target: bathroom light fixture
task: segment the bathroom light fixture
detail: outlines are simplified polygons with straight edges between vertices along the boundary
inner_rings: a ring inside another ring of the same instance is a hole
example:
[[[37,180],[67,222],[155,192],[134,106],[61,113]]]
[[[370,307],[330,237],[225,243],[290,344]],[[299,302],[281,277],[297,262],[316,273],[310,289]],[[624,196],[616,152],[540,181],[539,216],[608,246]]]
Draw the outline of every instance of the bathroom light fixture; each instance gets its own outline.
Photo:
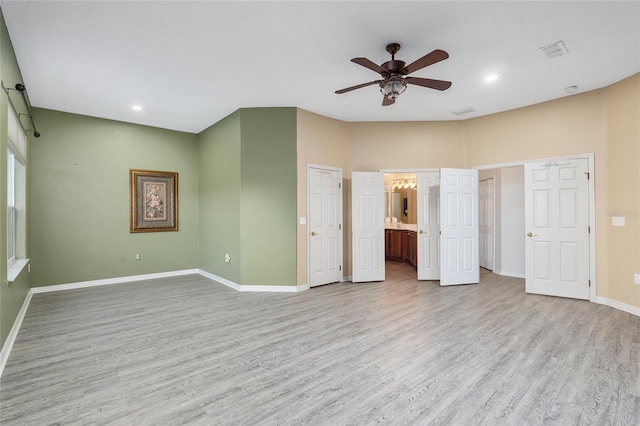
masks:
[[[411,179],[400,179],[398,180],[394,180],[392,186],[393,190],[402,189],[415,189],[417,186],[416,181]]]
[[[498,79],[498,75],[494,74],[490,74],[485,77],[485,81],[490,82],[496,81]]]
[[[138,105],[132,105],[131,108],[132,110],[137,111],[141,111],[143,110],[142,106]]]

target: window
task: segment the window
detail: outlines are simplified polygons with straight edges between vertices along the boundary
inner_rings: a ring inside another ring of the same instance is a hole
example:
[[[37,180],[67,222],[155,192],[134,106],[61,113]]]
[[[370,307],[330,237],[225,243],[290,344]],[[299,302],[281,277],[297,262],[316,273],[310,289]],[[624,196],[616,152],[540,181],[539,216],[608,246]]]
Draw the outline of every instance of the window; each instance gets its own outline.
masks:
[[[8,134],[7,173],[7,249],[8,281],[13,281],[28,262],[26,258],[26,215],[26,136],[14,112],[10,106],[9,110],[7,130]]]
[[[8,206],[7,217],[7,256],[9,264],[12,264],[16,256],[16,216],[15,193],[15,156],[10,148],[8,149],[7,172],[7,180],[8,184],[7,193],[7,202]]]

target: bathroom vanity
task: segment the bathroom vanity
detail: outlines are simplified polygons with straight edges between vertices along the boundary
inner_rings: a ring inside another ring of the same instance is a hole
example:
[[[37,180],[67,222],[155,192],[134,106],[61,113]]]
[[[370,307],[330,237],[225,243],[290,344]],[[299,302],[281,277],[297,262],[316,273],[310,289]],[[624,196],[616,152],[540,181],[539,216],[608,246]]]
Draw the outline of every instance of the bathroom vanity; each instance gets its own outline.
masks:
[[[405,262],[417,267],[417,232],[410,228],[385,228],[385,260]],[[411,227],[411,225],[405,225],[403,226]]]

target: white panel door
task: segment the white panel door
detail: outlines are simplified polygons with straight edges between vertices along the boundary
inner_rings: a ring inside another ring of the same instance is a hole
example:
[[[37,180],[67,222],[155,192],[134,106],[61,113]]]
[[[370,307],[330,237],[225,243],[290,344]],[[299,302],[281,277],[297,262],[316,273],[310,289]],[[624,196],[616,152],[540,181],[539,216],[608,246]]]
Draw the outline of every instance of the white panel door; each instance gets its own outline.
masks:
[[[589,300],[589,228],[588,159],[560,160],[525,164],[525,228],[527,235],[525,246],[526,264],[525,283],[526,293],[532,293]]]
[[[440,280],[440,262],[439,253],[440,249],[439,245],[440,241],[440,212],[439,208],[440,180],[440,175],[439,171],[417,172],[417,198],[418,202],[417,213],[418,242],[417,255],[417,268],[418,280]]]
[[[495,212],[494,208],[495,204],[495,187],[493,177],[479,182],[479,265],[484,268],[490,270],[494,270],[494,246],[495,224]]]
[[[309,204],[308,219],[309,283],[310,287],[341,281],[343,277],[342,265],[343,253],[343,242],[342,219],[343,215],[342,202],[342,174],[341,170],[308,167],[308,190]]]
[[[384,181],[382,173],[372,172],[352,172],[352,232],[353,236],[352,245],[353,254],[352,261],[352,282],[382,281],[385,279],[385,245],[384,222]]]
[[[441,181],[440,192],[441,238],[440,244],[441,270],[440,286],[479,283],[479,255],[478,251],[479,241],[478,212],[478,175],[477,170],[455,169],[440,169],[440,176]]]

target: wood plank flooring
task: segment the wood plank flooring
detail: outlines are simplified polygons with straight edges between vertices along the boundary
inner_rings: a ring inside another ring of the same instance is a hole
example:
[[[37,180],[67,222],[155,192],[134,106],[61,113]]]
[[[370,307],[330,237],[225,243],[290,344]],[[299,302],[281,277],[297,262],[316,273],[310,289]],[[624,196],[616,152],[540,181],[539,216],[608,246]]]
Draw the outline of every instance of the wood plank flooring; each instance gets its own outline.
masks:
[[[441,288],[434,282],[417,282],[414,269],[407,264],[388,262],[385,283],[333,284],[298,293],[241,293],[196,275],[191,276],[34,295],[0,383],[0,424],[5,425],[145,425],[149,424],[240,425],[367,425],[371,424],[498,425],[548,424],[640,425],[640,317],[589,302],[525,294],[523,280],[498,276],[483,270],[480,284]]]

